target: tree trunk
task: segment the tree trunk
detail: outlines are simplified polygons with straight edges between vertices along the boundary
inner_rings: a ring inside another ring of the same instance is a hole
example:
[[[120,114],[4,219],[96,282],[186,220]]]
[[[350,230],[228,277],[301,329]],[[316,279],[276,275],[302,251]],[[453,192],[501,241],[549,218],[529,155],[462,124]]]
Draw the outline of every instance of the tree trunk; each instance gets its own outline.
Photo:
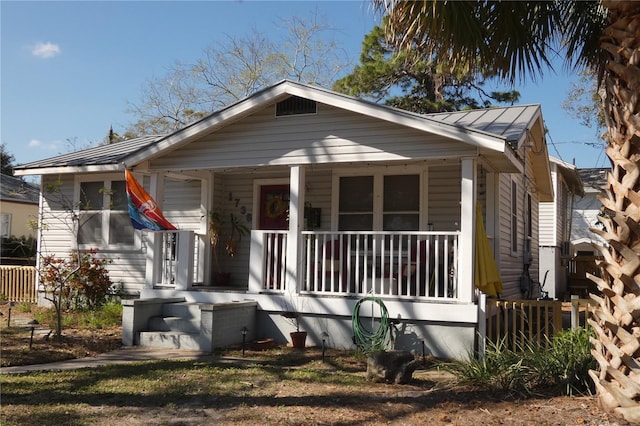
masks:
[[[594,311],[594,319],[589,321],[596,333],[592,352],[599,365],[599,371],[589,371],[595,383],[599,402],[605,410],[614,411],[630,422],[640,422],[640,189],[640,64],[640,3],[605,1],[604,5],[610,9],[610,20],[601,40],[601,45],[607,57],[604,71],[606,95],[605,110],[608,130],[606,151],[612,165],[602,202],[605,216],[599,220],[605,224],[605,231],[591,230],[603,236],[609,247],[600,249],[604,258],[600,263],[603,278],[589,277],[597,284],[601,294],[590,296],[600,304]]]

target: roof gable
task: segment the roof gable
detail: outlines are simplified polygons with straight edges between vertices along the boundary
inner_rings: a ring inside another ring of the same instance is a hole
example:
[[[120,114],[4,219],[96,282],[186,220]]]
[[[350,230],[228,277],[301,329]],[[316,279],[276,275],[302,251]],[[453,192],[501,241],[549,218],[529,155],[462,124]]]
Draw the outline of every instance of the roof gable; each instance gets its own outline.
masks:
[[[490,163],[500,170],[508,172],[522,172],[522,167],[513,148],[527,137],[528,130],[536,119],[541,120],[540,108],[536,105],[422,115],[366,101],[315,86],[284,80],[208,116],[169,135],[163,136],[147,136],[109,145],[101,146],[16,167],[16,175],[116,171],[164,156],[181,147],[251,115],[260,110],[293,96],[310,100],[379,120],[470,145]]]
[[[453,139],[489,150],[502,153],[505,151],[505,138],[501,135],[495,135],[485,131],[431,118],[431,115],[423,115],[381,105],[310,85],[285,80],[210,115],[168,136],[156,144],[128,157],[125,161],[132,164],[151,159],[168,150],[172,150],[247,116],[262,108],[292,96],[309,99],[314,101],[415,129]]]

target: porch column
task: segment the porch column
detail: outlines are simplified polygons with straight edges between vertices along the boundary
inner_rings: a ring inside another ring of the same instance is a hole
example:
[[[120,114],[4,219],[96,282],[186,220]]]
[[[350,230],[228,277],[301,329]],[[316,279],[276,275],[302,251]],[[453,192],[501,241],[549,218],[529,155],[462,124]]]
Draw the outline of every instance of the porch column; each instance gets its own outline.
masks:
[[[459,250],[458,289],[460,301],[470,303],[473,301],[474,285],[475,225],[476,185],[476,175],[477,173],[476,162],[474,158],[462,159],[461,166],[461,224],[460,228],[461,236],[459,243]]]
[[[161,252],[162,238],[153,232],[142,232],[142,237],[146,242],[146,257],[145,280],[145,288],[153,288],[159,280],[161,268]],[[157,173],[153,173],[150,177],[150,184],[149,193],[156,201],[159,208],[162,208],[161,202],[164,198],[164,179]],[[162,197],[157,196],[162,192]]]
[[[286,292],[298,294],[300,287],[299,283],[302,276],[301,266],[302,262],[302,246],[299,239],[304,221],[305,173],[304,166],[292,166],[290,170],[290,194],[289,217],[289,229],[287,237],[286,266]]]

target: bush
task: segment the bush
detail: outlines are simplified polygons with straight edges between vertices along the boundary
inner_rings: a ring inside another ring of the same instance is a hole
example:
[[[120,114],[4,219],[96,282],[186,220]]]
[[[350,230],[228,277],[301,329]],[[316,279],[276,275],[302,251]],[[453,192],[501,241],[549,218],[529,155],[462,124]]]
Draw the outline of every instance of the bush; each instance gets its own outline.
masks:
[[[553,337],[547,348],[530,345],[520,348],[516,351],[509,349],[505,340],[488,346],[484,357],[480,359],[470,356],[470,361],[457,361],[443,364],[443,368],[454,374],[461,383],[489,389],[519,392],[526,395],[537,392],[568,395],[581,394],[593,394],[594,386],[589,378],[588,371],[598,366],[591,354],[591,344],[589,339],[593,332],[583,328],[561,331]]]
[[[118,290],[110,279],[106,265],[110,263],[109,259],[96,257],[96,250],[80,253],[71,253],[68,259],[55,258],[50,256],[43,259],[43,270],[41,276],[41,282],[53,298],[62,291],[62,308],[69,309],[98,308],[111,299]]]

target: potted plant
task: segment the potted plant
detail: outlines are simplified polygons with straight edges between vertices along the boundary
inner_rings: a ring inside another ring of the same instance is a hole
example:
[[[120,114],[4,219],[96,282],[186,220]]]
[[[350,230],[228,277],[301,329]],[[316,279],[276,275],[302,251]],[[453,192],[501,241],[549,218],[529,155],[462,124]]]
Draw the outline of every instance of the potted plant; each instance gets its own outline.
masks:
[[[282,314],[295,328],[295,331],[291,332],[290,333],[293,348],[306,348],[306,343],[307,331],[300,331],[300,313],[293,311],[289,311]]]
[[[240,222],[240,218],[232,213],[226,214],[220,211],[213,211],[209,213],[209,235],[213,253],[215,270],[214,275],[214,281],[216,285],[225,286],[229,284],[230,280],[230,273],[222,270],[220,262],[220,245],[224,243],[224,249],[228,256],[234,257],[236,253],[237,244],[241,237],[247,234],[249,230],[245,225]]]
[[[288,299],[283,300],[282,315],[295,329],[295,331],[290,332],[291,341],[294,348],[305,348],[306,344],[307,332],[302,330],[301,329],[301,320],[300,309],[298,309],[298,305],[302,299],[298,298],[295,298],[293,294],[289,294]]]

